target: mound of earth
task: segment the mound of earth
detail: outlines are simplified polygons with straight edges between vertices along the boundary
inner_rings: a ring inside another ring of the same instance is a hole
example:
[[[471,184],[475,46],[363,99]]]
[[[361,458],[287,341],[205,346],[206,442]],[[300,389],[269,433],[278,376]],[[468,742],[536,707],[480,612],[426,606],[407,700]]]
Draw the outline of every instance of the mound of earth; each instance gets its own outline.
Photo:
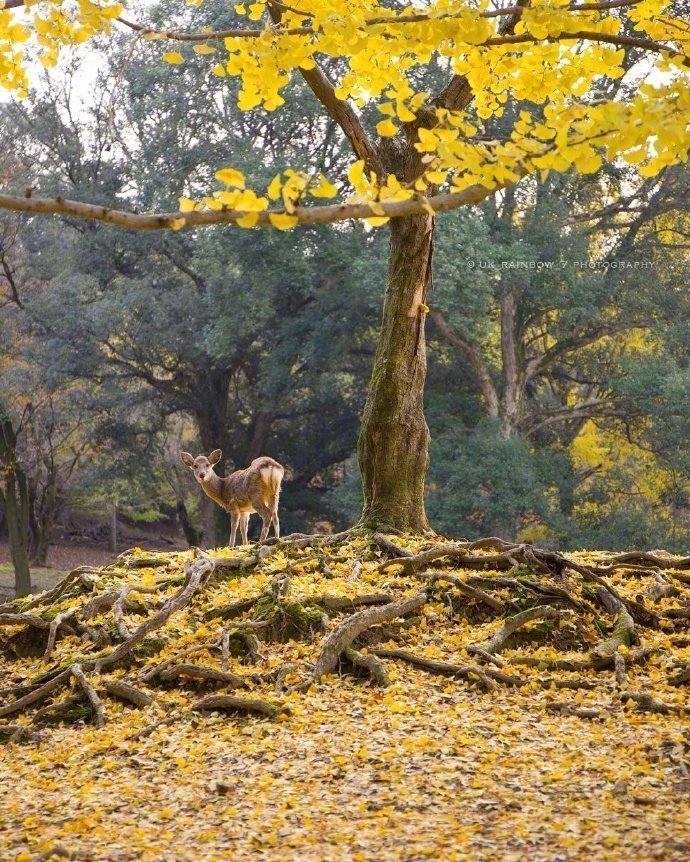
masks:
[[[472,543],[351,531],[333,536],[298,536],[232,550],[153,553],[134,548],[103,568],[78,567],[51,591],[0,606],[0,737],[5,744],[0,771],[4,820],[0,832],[7,859],[189,860],[238,859],[377,860],[524,860],[654,858],[684,861],[690,852],[690,704],[690,560],[659,553],[566,555],[492,538]]]

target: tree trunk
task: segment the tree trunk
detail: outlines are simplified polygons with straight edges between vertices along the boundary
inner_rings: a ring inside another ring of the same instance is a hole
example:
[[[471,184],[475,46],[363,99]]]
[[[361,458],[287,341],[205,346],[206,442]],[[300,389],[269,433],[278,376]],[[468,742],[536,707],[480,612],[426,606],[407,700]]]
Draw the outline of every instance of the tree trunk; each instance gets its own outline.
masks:
[[[4,470],[5,491],[0,490],[0,494],[7,520],[10,549],[15,575],[15,590],[18,597],[29,595],[31,591],[30,571],[28,555],[29,533],[29,509],[30,505],[28,485],[25,475],[16,457],[17,436],[9,419],[5,419],[0,424],[0,456]]]
[[[40,500],[35,487],[29,490],[29,560],[31,566],[45,567],[47,563],[47,555],[54,524],[57,506],[56,477],[52,475],[46,478],[46,486],[43,490]]]
[[[200,538],[199,533],[191,522],[185,503],[182,499],[177,499],[176,506],[179,522],[186,540],[190,547],[198,546],[200,543]]]
[[[364,494],[364,507],[360,523],[375,530],[389,527],[406,532],[421,533],[429,530],[424,505],[424,481],[428,465],[429,431],[424,417],[423,400],[426,371],[425,334],[425,300],[431,277],[434,219],[430,214],[393,219],[390,224],[391,241],[388,276],[378,348],[367,396],[359,439],[358,454]]]
[[[253,460],[265,454],[266,441],[272,425],[274,418],[273,414],[265,411],[260,411],[256,413],[250,426],[251,430],[249,438],[246,457],[247,465]]]
[[[515,293],[506,291],[501,299],[500,319],[501,323],[501,347],[504,385],[503,390],[503,401],[501,435],[505,440],[517,433],[521,411],[524,392],[524,372],[519,353],[518,318],[518,302]]]
[[[117,502],[111,502],[110,523],[110,527],[109,548],[110,552],[114,554],[117,553]]]
[[[227,450],[224,416],[226,412],[225,408],[221,411],[215,410],[198,411],[196,416],[198,429],[203,451],[207,455],[216,448],[220,448],[223,452],[222,457],[215,468],[218,475],[225,476],[227,471],[226,464],[226,459],[230,453]],[[221,546],[227,543],[229,535],[229,515],[208,497],[204,494],[201,505],[203,530],[203,547],[210,548]],[[218,384],[217,388],[219,392],[222,387]]]
[[[13,471],[7,470],[5,492],[0,491],[0,495],[6,512],[10,549],[15,575],[15,592],[18,597],[26,596],[31,593],[31,583],[27,544],[28,544],[28,534],[23,528],[25,519],[23,515],[25,505],[28,505],[28,499],[22,501],[21,496],[18,506],[17,495],[18,485]]]

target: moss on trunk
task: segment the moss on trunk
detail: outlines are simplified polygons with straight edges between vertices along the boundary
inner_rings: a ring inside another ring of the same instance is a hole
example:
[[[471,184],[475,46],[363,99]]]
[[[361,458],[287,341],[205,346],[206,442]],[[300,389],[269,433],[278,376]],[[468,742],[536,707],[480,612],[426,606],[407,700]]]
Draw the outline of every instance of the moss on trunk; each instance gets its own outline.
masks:
[[[404,532],[421,533],[429,530],[424,505],[424,481],[428,466],[429,433],[424,416],[423,402],[426,367],[425,334],[426,296],[430,281],[434,223],[432,215],[398,218],[391,222],[390,260],[379,342],[363,417],[358,447],[360,471],[364,493],[364,507],[360,523],[371,529],[393,528]]]

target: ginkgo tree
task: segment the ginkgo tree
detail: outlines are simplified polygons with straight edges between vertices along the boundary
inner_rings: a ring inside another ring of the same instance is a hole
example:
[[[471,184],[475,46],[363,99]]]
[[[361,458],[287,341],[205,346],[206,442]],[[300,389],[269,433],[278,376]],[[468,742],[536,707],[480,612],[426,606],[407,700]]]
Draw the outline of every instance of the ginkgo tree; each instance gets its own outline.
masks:
[[[509,5],[481,0],[418,0],[414,3],[370,0],[261,0],[233,5],[240,25],[223,31],[155,28],[135,19],[138,3],[6,0],[0,15],[0,83],[21,98],[30,88],[29,61],[35,54],[45,66],[56,65],[62,47],[122,28],[149,40],[171,66],[182,64],[189,49],[209,59],[209,74],[239,81],[238,104],[242,110],[276,111],[288,97],[291,78],[299,73],[351,144],[354,157],[348,176],[350,187],[339,190],[326,176],[283,167],[266,189],[254,188],[239,164],[218,165],[218,187],[201,196],[181,188],[178,213],[135,213],[77,201],[0,194],[0,207],[32,213],[58,213],[140,230],[179,229],[229,223],[246,229],[268,226],[284,230],[300,225],[364,218],[374,227],[388,222],[392,238],[380,338],[360,433],[359,456],[365,501],[362,523],[416,532],[428,530],[423,501],[429,436],[422,408],[426,367],[424,327],[431,273],[435,214],[478,202],[530,174],[572,170],[594,174],[604,162],[622,158],[648,177],[685,158],[690,147],[690,24],[681,0],[517,0]],[[628,72],[640,78],[635,97],[624,101],[610,84]],[[510,118],[510,134],[495,132],[495,119]],[[425,84],[445,76],[434,93]]]

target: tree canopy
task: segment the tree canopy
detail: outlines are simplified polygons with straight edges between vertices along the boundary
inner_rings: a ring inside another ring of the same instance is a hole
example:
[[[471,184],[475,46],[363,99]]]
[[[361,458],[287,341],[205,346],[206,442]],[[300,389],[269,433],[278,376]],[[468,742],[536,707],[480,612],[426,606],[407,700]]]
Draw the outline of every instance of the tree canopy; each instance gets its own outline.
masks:
[[[394,215],[443,210],[474,202],[530,173],[569,170],[594,173],[604,161],[622,157],[648,177],[684,158],[690,144],[689,24],[676,0],[606,0],[590,3],[535,0],[495,9],[486,2],[453,0],[395,5],[369,0],[330,0],[315,7],[307,0],[287,4],[274,0],[235,5],[230,27],[193,29],[194,17],[179,9],[161,23],[132,21],[127,4],[6,1],[0,16],[1,84],[24,97],[30,88],[27,59],[34,46],[43,65],[54,66],[64,45],[84,42],[121,26],[152,41],[163,61],[181,67],[193,50],[207,59],[210,73],[240,82],[236,100],[240,109],[273,111],[284,104],[286,89],[298,71],[349,140],[356,158],[348,173],[349,190],[338,204],[306,206],[306,200],[338,197],[338,187],[325,175],[284,164],[265,188],[253,187],[245,164],[218,164],[218,189],[191,183],[180,189],[178,213],[132,213],[88,202],[1,195],[0,207],[33,212],[60,212],[145,230],[233,222],[245,228],[267,223],[286,230],[300,222],[314,223],[361,217],[376,225]],[[408,177],[392,170],[374,142],[374,133],[394,144],[400,134],[411,144],[421,167]],[[638,88],[631,98],[621,101],[609,85],[623,75],[631,53],[640,67]],[[502,135],[493,134],[493,121],[507,114],[512,118]],[[444,86],[433,87],[445,71]]]

